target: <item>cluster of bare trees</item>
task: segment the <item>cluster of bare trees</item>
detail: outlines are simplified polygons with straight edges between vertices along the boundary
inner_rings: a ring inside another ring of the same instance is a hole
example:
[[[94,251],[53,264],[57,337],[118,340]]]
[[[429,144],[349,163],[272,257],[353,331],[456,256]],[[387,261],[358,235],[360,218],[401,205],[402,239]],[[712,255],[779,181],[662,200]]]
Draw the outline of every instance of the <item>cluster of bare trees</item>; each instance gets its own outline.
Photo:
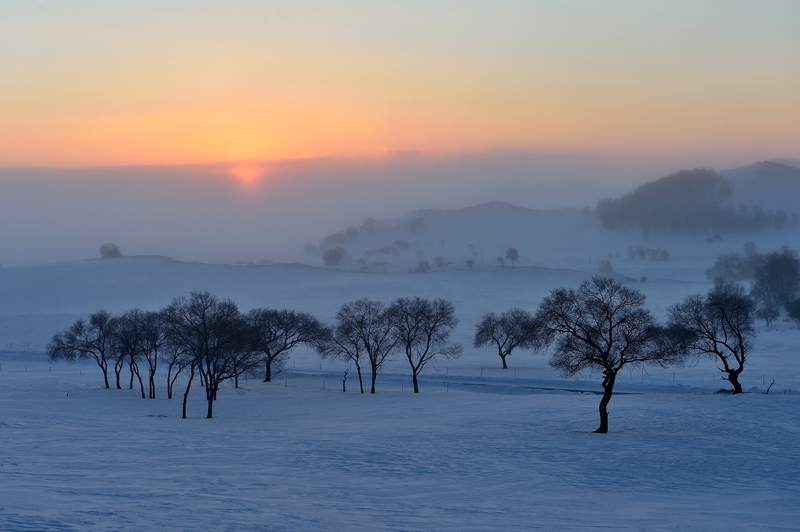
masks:
[[[733,283],[719,283],[706,295],[693,295],[669,309],[667,324],[659,324],[645,306],[645,295],[608,277],[595,276],[575,289],[557,288],[545,297],[534,314],[515,308],[499,314],[487,313],[476,325],[474,347],[494,347],[507,369],[506,357],[516,348],[542,350],[552,346],[550,365],[566,376],[572,376],[585,369],[597,371],[602,375],[603,395],[599,406],[600,424],[596,432],[608,432],[608,407],[617,376],[623,367],[651,364],[662,366],[682,364],[688,360],[710,357],[717,360],[736,394],[743,392],[739,379],[751,349],[754,336],[754,304],[740,285]]]
[[[207,417],[211,419],[218,390],[225,381],[232,381],[236,387],[242,375],[254,373],[258,367],[265,367],[265,381],[269,381],[274,368],[282,366],[291,349],[301,343],[317,346],[326,340],[328,329],[310,314],[285,310],[255,309],[243,314],[232,300],[217,298],[206,292],[194,292],[189,298],[178,297],[165,309],[155,312],[147,312],[135,309],[114,317],[102,309],[85,319],[80,319],[64,331],[56,334],[46,348],[50,361],[62,360],[93,359],[102,371],[105,387],[109,388],[109,367],[113,368],[117,388],[121,388],[121,375],[126,367],[130,370],[129,388],[133,388],[135,378],[145,399],[143,371],[148,382],[147,398],[156,398],[155,375],[159,363],[166,367],[167,398],[172,399],[174,384],[180,374],[186,374],[187,381],[183,399],[182,418],[186,417],[187,398],[196,376],[205,390],[207,402]]]
[[[228,380],[238,387],[239,377],[264,369],[264,382],[270,382],[274,370],[283,366],[293,348],[303,343],[316,349],[322,358],[340,359],[355,366],[362,395],[365,391],[362,371],[368,367],[371,374],[370,393],[375,394],[377,377],[386,360],[398,355],[409,363],[415,393],[419,393],[419,374],[435,357],[458,358],[463,347],[449,339],[458,324],[453,304],[445,299],[399,298],[388,305],[365,298],[343,304],[337,313],[335,325],[325,325],[310,314],[288,310],[255,309],[243,314],[233,301],[195,291],[189,298],[179,297],[160,312],[147,312],[135,309],[116,317],[100,310],[54,336],[46,348],[50,360],[94,359],[102,371],[105,385],[109,389],[109,367],[114,371],[116,387],[121,388],[121,375],[126,367],[130,370],[130,389],[137,379],[143,397],[155,398],[155,375],[159,363],[166,366],[167,395],[171,400],[178,375],[186,375],[182,417],[186,417],[186,402],[196,377],[207,394],[207,418],[211,418],[218,390]],[[739,283],[719,281],[706,295],[695,294],[669,308],[667,324],[659,324],[645,305],[645,295],[608,277],[596,276],[574,289],[557,288],[544,298],[534,314],[515,307],[500,314],[488,313],[476,324],[474,346],[495,348],[504,368],[508,367],[506,359],[515,349],[552,350],[550,365],[569,377],[585,369],[601,372],[603,393],[599,408],[601,422],[596,432],[608,432],[608,408],[618,373],[626,366],[675,365],[705,357],[716,359],[735,393],[742,393],[739,377],[745,367],[755,336],[756,305]]]
[[[194,292],[189,298],[178,297],[164,310],[149,313],[136,308],[116,317],[101,309],[54,336],[46,348],[50,361],[85,359],[93,359],[102,371],[105,387],[110,389],[109,368],[114,371],[116,388],[122,389],[121,377],[126,367],[130,372],[129,389],[137,380],[143,397],[156,398],[155,374],[159,364],[166,367],[167,396],[172,400],[174,384],[180,374],[187,376],[181,417],[186,418],[187,399],[196,377],[205,390],[207,403],[207,418],[211,418],[219,387],[228,380],[238,387],[240,377],[264,369],[264,382],[270,382],[274,371],[283,367],[292,349],[302,343],[315,348],[323,358],[337,358],[353,363],[357,370],[361,393],[365,393],[361,368],[368,365],[371,371],[371,393],[375,393],[377,375],[385,361],[394,354],[401,353],[410,365],[415,392],[419,392],[418,377],[425,366],[438,355],[452,359],[461,355],[461,346],[450,342],[449,338],[458,321],[452,303],[441,299],[399,298],[386,307],[382,302],[363,299],[344,304],[336,315],[337,324],[327,326],[306,312],[257,308],[243,314],[230,299],[219,299],[206,292]],[[149,389],[145,395],[145,379]]]

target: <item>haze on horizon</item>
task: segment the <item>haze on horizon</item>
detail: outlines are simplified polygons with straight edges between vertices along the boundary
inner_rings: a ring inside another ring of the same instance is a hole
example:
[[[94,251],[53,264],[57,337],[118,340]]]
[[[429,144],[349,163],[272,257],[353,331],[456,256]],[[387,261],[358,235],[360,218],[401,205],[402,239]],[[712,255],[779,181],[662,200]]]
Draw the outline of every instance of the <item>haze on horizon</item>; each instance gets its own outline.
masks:
[[[597,199],[683,168],[712,167],[721,170],[768,159],[800,157],[800,69],[798,64],[800,4],[780,0],[700,3],[683,0],[667,3],[567,1],[427,2],[345,0],[160,2],[9,0],[0,5],[0,264],[15,265],[93,257],[101,242],[116,241],[126,254],[167,254],[187,259],[227,262],[273,257],[368,217],[390,218],[418,208],[462,207],[496,199],[534,208],[593,205]]]

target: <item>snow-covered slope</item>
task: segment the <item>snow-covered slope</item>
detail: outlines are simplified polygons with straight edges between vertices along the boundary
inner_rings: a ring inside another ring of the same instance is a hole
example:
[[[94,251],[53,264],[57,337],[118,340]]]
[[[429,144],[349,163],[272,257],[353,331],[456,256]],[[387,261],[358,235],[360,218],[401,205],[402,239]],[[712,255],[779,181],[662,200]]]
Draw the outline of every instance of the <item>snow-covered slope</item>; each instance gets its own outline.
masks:
[[[736,204],[743,203],[749,206],[760,206],[765,209],[783,209],[788,212],[800,212],[800,168],[788,165],[765,161],[739,168],[720,172],[722,176],[734,184],[734,194],[732,201]]]

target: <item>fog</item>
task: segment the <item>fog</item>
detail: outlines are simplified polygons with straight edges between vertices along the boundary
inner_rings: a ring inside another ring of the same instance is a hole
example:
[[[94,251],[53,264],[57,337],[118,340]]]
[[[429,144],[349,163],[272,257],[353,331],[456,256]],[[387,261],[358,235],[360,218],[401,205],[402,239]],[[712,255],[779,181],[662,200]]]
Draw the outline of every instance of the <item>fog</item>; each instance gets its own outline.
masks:
[[[260,171],[262,175],[249,183],[235,177],[230,164],[191,166],[148,166],[78,169],[39,168],[0,169],[0,263],[3,267],[96,258],[100,244],[116,242],[125,255],[166,255],[177,259],[221,263],[267,260],[292,261],[302,256],[302,245],[370,217],[384,219],[399,217],[414,209],[464,207],[495,200],[537,209],[594,206],[599,198],[624,193],[634,186],[664,175],[688,164],[664,158],[615,158],[602,156],[504,151],[436,157],[408,154],[353,160],[319,159],[254,163],[241,166],[246,172]]]

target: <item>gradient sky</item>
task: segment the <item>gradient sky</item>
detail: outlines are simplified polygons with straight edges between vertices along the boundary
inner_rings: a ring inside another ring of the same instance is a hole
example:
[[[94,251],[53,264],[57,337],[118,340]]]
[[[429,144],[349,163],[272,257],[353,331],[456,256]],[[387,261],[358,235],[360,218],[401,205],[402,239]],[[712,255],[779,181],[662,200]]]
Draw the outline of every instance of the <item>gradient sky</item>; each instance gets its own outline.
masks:
[[[0,4],[0,167],[203,163],[217,161],[376,156],[405,151],[438,154],[513,148],[632,156],[643,153],[706,156],[711,163],[744,157],[755,159],[800,156],[800,3],[796,0],[547,1],[363,0],[222,1],[3,0]]]

